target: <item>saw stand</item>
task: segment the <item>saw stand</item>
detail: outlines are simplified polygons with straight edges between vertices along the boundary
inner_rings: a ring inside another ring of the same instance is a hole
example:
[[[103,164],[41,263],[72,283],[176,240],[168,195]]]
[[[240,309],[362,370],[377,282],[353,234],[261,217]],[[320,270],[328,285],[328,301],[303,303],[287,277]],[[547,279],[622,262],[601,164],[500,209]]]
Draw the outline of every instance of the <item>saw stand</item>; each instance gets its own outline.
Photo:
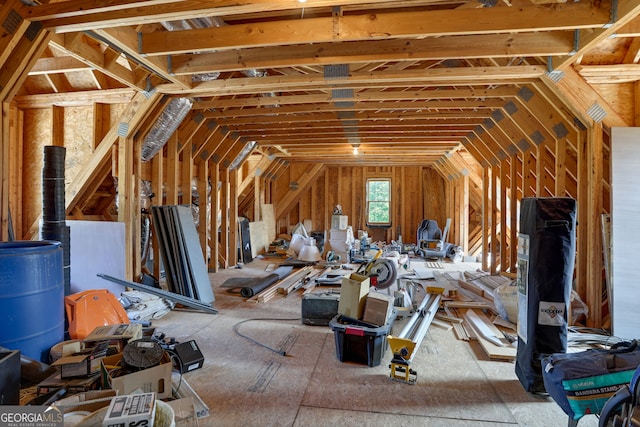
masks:
[[[393,379],[402,380],[410,384],[415,384],[417,377],[417,372],[409,366],[427,332],[428,329],[439,307],[441,298],[441,294],[427,293],[419,306],[410,318],[400,333],[395,337],[390,335],[386,338],[393,353],[393,357],[390,364],[390,377]]]

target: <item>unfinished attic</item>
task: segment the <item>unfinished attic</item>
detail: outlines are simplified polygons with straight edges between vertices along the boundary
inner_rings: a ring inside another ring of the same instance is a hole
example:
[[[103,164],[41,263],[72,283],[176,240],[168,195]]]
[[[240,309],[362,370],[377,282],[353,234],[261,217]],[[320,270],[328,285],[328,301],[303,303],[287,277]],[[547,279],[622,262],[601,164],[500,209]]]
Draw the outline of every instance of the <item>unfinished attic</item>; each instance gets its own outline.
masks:
[[[383,246],[401,243],[420,249],[420,224],[434,219],[464,261],[478,262],[480,270],[495,277],[517,277],[522,199],[575,199],[576,225],[571,290],[587,306],[579,325],[627,334],[640,328],[633,304],[639,292],[632,276],[638,245],[636,172],[640,159],[637,124],[640,108],[640,0],[565,2],[558,1],[392,0],[249,0],[244,2],[159,0],[62,1],[0,0],[0,99],[3,105],[0,126],[0,241],[38,241],[54,228],[49,240],[70,240],[70,250],[107,258],[117,251],[123,280],[137,282],[165,276],[153,210],[188,205],[196,231],[188,241],[197,249],[212,282],[239,266],[246,268],[244,230],[250,230],[251,258],[269,253],[282,236],[290,238],[300,223],[319,241],[329,242],[338,204],[355,238],[362,234]],[[65,261],[66,294],[78,292],[73,263]],[[382,221],[371,217],[372,206],[381,201],[387,207]],[[382,200],[374,199],[370,183],[383,183],[387,191]],[[55,156],[56,176],[47,176],[48,156]],[[89,287],[107,287],[105,280],[91,277]],[[105,237],[115,236],[109,226],[117,228],[117,245]],[[107,234],[83,234],[82,226]]]

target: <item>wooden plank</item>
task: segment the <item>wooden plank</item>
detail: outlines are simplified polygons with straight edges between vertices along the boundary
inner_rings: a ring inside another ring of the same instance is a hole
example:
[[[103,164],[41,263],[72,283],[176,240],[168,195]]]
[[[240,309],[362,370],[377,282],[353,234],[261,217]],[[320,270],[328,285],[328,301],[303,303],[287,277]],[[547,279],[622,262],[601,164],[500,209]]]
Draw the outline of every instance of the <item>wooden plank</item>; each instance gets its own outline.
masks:
[[[489,211],[488,213],[490,217],[489,223],[490,249],[491,258],[489,271],[494,275],[497,271],[497,264],[502,261],[497,259],[499,254],[498,249],[499,244],[497,234],[502,231],[498,227],[498,223],[497,219],[499,214],[498,209],[498,182],[497,178],[500,172],[499,170],[499,166],[494,166],[489,169],[490,177],[489,200]]]
[[[483,172],[483,183],[482,187],[483,191],[482,206],[482,240],[482,269],[488,272],[490,268],[488,255],[489,251],[489,226],[490,210],[489,189],[490,185],[489,176],[489,171],[487,167],[484,167]]]
[[[314,270],[312,266],[305,266],[298,271],[291,274],[285,279],[282,280],[280,284],[277,288],[278,293],[282,294],[286,296],[298,289],[298,288],[304,284],[303,282],[314,277],[320,273],[320,270]]]
[[[590,5],[571,3],[556,6],[551,14],[548,7],[534,5],[513,10],[506,8],[440,10],[350,15],[316,18],[309,18],[285,22],[273,21],[180,31],[176,34],[169,31],[144,33],[139,43],[140,53],[148,55],[159,55],[285,44],[299,44],[370,39],[372,34],[384,34],[385,38],[406,37],[418,38],[470,34],[512,33],[536,31],[542,21],[546,30],[580,27],[600,28],[609,21],[609,11],[604,8],[594,8]],[[424,21],[431,24],[425,27]]]
[[[153,192],[160,201],[156,203],[162,203],[162,196],[164,189],[163,156],[162,152],[152,158],[152,176],[151,183]],[[160,277],[161,266],[160,244],[156,233],[152,233],[153,265],[153,273],[156,278]],[[151,210],[151,205],[146,209]]]
[[[601,123],[595,123],[593,127],[589,129],[590,162],[589,201],[587,236],[588,242],[587,263],[588,267],[587,280],[588,285],[585,304],[590,308],[587,323],[591,326],[602,325],[602,272],[603,268],[602,251],[602,235],[600,231],[600,216],[603,211],[603,175],[604,171],[603,158],[603,135],[604,129]]]
[[[284,213],[289,211],[303,193],[304,193],[323,171],[325,167],[323,164],[314,164],[303,176],[298,179],[298,189],[290,190],[275,206],[275,218],[277,219],[281,217]]]
[[[501,360],[515,360],[517,350],[505,339],[503,334],[490,322],[482,314],[472,310],[468,310],[465,314],[465,317],[473,328],[478,342],[489,358]],[[498,342],[503,345],[497,345]]]
[[[499,244],[500,258],[500,271],[506,270],[510,264],[509,253],[509,249],[514,243],[514,241],[509,239],[509,228],[507,225],[509,216],[507,211],[508,189],[510,185],[509,178],[510,163],[507,159],[503,159],[500,164],[500,169],[499,210],[500,214],[499,218],[500,240]]]
[[[181,182],[182,204],[191,204],[193,199],[192,180],[194,176],[194,168],[193,159],[191,154],[192,150],[191,144],[186,144],[183,148],[180,154],[181,160],[180,164],[181,166]]]
[[[489,292],[482,288],[472,282],[469,282],[464,280],[458,279],[458,285],[462,288],[467,290],[477,295],[482,298],[488,300],[491,304],[493,301],[493,295]]]
[[[10,229],[9,212],[10,211],[9,196],[10,170],[10,127],[11,129],[9,110],[10,112],[10,106],[8,102],[1,102],[2,114],[0,117],[0,204],[0,241],[10,241],[9,237],[13,237],[13,233]]]
[[[576,221],[581,224],[588,224],[590,205],[589,196],[583,197],[583,195],[588,195],[590,188],[590,182],[589,178],[590,172],[589,146],[587,136],[587,132],[580,132],[577,142],[578,164],[576,173],[578,180],[577,216]],[[588,238],[589,234],[587,227],[577,227],[576,252],[584,255],[576,257],[575,279],[576,291],[585,301],[591,285],[588,281],[590,277],[588,273],[589,269],[589,257],[587,256],[589,248]],[[615,193],[615,187],[612,185],[613,189]]]
[[[238,172],[237,168],[232,170],[228,171],[229,183],[229,192],[228,196],[229,210],[229,238],[228,242],[229,250],[228,259],[229,265],[237,265],[238,261],[238,252],[237,248],[241,246],[240,237],[238,231]]]
[[[256,257],[258,255],[265,252],[270,242],[267,235],[266,227],[266,223],[263,221],[255,221],[249,223],[250,237],[251,243],[252,257]]]
[[[263,204],[260,206],[262,218],[265,223],[266,228],[267,238],[269,243],[275,240],[277,234],[276,231],[276,224],[275,213],[273,204]]]
[[[56,106],[51,107],[52,112],[51,135],[51,145],[64,147],[64,108]]]
[[[504,347],[505,345],[502,340],[506,340],[500,331],[496,332],[490,328],[488,323],[485,323],[484,319],[481,318],[480,315],[473,310],[467,310],[465,314],[466,319],[478,334],[493,344],[499,347]]]
[[[209,231],[210,225],[210,216],[208,215],[209,205],[209,173],[208,162],[204,162],[199,165],[197,172],[197,179],[198,207],[198,237],[204,260],[207,260],[208,254]]]
[[[230,227],[234,227],[235,225],[231,223],[229,218],[230,200],[230,189],[229,170],[223,167],[220,171],[221,192],[220,190],[220,207],[219,207],[221,215],[220,228],[220,245],[219,260],[224,269],[228,268],[230,264],[229,257],[230,250],[236,250],[235,246],[230,248],[230,246],[235,244],[235,241],[230,241],[229,231]]]
[[[444,304],[445,307],[453,308],[470,309],[478,309],[487,310],[495,312],[495,308],[492,305],[485,302],[465,301],[445,301]]]
[[[138,198],[134,191],[137,188],[135,184],[134,157],[134,143],[133,138],[120,137],[118,144],[118,181],[119,185],[118,198],[119,207],[118,214],[118,222],[125,222],[125,242],[128,242],[125,249],[125,280],[133,281],[135,272],[135,254],[139,252],[140,245],[135,246],[136,238],[135,234],[134,222],[136,215],[134,211]]]
[[[517,235],[518,229],[517,225],[519,211],[517,200],[521,199],[521,194],[518,189],[522,187],[522,181],[518,176],[519,167],[521,158],[520,155],[516,155],[511,158],[510,171],[511,184],[510,193],[510,210],[509,215],[512,226],[510,230],[510,241],[514,243],[510,247],[509,255],[510,263],[503,271],[515,272],[517,263]]]
[[[209,215],[209,221],[211,232],[209,239],[210,256],[209,261],[209,267],[214,273],[219,271],[220,242],[219,233],[220,226],[219,215],[222,204],[221,202],[220,179],[220,170],[218,164],[210,160],[207,161],[209,168],[209,177],[211,184],[211,207]]]
[[[166,195],[165,203],[168,205],[177,205],[179,202],[179,187],[180,183],[179,172],[179,156],[177,148],[177,136],[174,132],[169,138],[167,142],[166,179],[165,193]]]

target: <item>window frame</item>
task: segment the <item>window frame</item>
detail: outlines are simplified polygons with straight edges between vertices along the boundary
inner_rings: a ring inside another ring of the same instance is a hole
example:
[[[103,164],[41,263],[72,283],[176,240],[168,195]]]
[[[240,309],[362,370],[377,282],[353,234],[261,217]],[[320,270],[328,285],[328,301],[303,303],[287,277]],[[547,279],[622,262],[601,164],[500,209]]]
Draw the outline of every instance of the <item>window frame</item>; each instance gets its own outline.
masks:
[[[366,222],[368,226],[379,227],[390,227],[392,224],[392,179],[388,177],[376,177],[374,178],[367,178],[365,184],[366,206]],[[374,199],[373,202],[382,202],[388,204],[388,222],[374,222],[370,221],[371,214],[370,209],[371,204],[372,200],[370,198],[370,182],[388,182],[388,199],[380,201]]]

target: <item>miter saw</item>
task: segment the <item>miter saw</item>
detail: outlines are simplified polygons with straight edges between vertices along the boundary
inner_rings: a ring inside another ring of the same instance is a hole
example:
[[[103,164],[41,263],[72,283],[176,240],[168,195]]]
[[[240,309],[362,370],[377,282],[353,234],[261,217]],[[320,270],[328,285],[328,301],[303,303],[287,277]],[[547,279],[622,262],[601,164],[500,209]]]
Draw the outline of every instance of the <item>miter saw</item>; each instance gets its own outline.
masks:
[[[381,258],[382,250],[378,250],[378,251],[371,260],[361,265],[357,271],[358,274],[363,274],[369,277],[371,286],[380,289],[385,289],[391,286],[395,281],[397,277],[397,270],[395,260],[385,258]]]

